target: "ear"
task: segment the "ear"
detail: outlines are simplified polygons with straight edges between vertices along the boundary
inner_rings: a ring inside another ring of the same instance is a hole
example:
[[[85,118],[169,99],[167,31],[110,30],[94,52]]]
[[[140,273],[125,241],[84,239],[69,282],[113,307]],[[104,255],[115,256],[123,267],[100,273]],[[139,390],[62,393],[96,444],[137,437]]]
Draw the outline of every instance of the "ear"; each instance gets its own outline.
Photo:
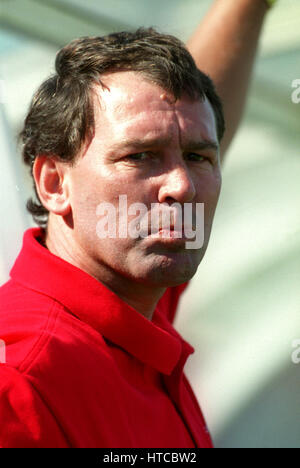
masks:
[[[33,167],[33,174],[35,181],[36,187],[41,203],[48,211],[57,215],[64,216],[68,215],[71,211],[71,207],[69,198],[68,177],[69,165],[49,157],[41,155],[36,158]]]

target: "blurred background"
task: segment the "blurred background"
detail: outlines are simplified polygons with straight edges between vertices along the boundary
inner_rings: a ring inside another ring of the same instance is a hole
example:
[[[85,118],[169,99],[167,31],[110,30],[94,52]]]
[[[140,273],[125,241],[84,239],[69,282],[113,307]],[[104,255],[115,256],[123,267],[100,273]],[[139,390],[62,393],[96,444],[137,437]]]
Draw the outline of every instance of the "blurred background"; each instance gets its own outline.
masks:
[[[223,175],[223,187],[210,245],[205,259],[182,299],[175,324],[176,328],[197,349],[188,362],[186,371],[199,400],[216,446],[261,448],[300,447],[300,364],[292,362],[293,341],[300,338],[300,107],[292,102],[292,82],[300,77],[300,0],[279,0],[278,5],[269,14],[264,30],[243,124],[228,154]],[[187,40],[211,4],[211,0],[6,0],[0,0],[0,217],[0,285],[8,279],[10,269],[21,246],[23,231],[33,224],[25,210],[25,202],[32,190],[30,178],[22,165],[16,139],[33,93],[42,81],[54,71],[54,61],[57,50],[73,38],[86,35],[97,35],[140,26],[152,26]]]

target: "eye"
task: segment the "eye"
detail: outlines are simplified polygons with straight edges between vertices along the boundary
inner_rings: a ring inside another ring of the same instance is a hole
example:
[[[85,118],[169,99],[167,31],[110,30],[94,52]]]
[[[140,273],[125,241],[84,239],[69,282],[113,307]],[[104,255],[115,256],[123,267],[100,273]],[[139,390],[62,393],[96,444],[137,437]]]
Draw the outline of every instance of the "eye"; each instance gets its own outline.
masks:
[[[139,152],[141,153],[136,153],[128,155],[125,159],[128,159],[132,161],[142,161],[148,158],[149,157],[149,153],[147,152]]]
[[[195,153],[188,153],[186,156],[186,158],[190,161],[201,162],[208,161],[209,159],[208,157]]]

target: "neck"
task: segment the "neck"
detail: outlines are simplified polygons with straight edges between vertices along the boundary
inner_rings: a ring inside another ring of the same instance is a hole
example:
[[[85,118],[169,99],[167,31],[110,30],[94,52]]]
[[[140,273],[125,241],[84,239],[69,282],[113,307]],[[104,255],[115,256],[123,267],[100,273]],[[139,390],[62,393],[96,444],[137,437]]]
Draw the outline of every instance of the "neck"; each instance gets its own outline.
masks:
[[[152,320],[154,311],[159,300],[165,292],[166,288],[140,283],[117,272],[105,264],[101,263],[93,258],[90,258],[87,253],[83,251],[75,240],[70,229],[66,229],[62,224],[62,220],[59,219],[49,220],[46,232],[45,245],[50,252],[82,270],[99,281],[116,294],[122,300],[144,316],[147,320]]]

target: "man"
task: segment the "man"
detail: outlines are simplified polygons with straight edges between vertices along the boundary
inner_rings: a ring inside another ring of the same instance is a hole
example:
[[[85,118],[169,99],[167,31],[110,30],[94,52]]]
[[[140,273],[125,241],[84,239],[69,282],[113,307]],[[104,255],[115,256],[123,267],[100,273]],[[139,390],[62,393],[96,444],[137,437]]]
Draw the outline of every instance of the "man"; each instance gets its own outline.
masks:
[[[1,288],[1,338],[6,345],[6,363],[0,366],[0,416],[5,423],[0,430],[0,446],[10,447],[212,447],[211,441],[196,399],[182,369],[193,348],[170,326],[180,294],[194,274],[206,250],[221,186],[219,150],[224,131],[224,120],[221,102],[210,79],[197,69],[191,56],[177,39],[149,30],[74,40],[59,52],[56,59],[56,74],[44,82],[34,96],[22,133],[24,161],[31,167],[38,199],[27,206],[41,227],[25,232],[23,248],[11,272],[11,280]],[[190,230],[198,229],[197,207],[204,205],[204,242],[197,248],[187,248],[188,232],[178,228],[185,227],[186,217],[181,218],[178,226],[179,213],[191,208]],[[137,204],[146,208],[146,236],[134,225],[137,237],[122,229],[133,222],[137,212],[129,210]],[[98,225],[105,206],[118,215],[118,225],[104,235]],[[150,216],[153,204],[171,213],[169,226],[159,217],[155,232],[150,230],[157,220]],[[257,3],[257,11],[262,19],[264,7]],[[128,208],[122,211],[120,207],[120,195]],[[243,8],[249,8],[249,2],[243,1]]]

